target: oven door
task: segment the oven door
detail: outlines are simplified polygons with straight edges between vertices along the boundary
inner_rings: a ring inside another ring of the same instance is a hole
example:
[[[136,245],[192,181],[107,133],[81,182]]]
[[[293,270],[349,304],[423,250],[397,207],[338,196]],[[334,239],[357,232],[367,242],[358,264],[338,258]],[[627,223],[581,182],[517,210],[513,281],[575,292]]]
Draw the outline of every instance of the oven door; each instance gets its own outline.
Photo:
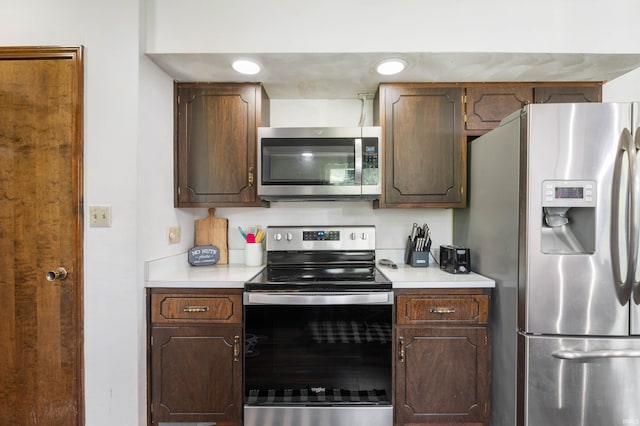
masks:
[[[392,367],[392,322],[393,292],[353,293],[275,293],[245,292],[245,386],[244,425],[249,426],[315,426],[320,425],[343,426],[391,426],[393,422],[393,411],[391,399]]]

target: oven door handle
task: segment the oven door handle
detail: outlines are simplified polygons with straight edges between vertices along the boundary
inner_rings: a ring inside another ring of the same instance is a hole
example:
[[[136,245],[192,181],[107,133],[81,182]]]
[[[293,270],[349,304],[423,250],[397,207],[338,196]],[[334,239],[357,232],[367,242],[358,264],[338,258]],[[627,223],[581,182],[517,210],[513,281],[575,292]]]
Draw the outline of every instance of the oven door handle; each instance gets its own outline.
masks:
[[[348,305],[393,304],[393,292],[350,293],[348,292],[330,292],[280,293],[244,292],[244,305]]]

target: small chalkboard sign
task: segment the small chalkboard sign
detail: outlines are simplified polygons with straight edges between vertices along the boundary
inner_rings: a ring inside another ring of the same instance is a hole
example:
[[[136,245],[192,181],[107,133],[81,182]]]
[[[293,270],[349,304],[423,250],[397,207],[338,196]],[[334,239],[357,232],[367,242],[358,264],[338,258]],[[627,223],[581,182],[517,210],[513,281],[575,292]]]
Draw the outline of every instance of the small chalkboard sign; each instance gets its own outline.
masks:
[[[204,266],[216,264],[220,258],[220,254],[218,248],[214,246],[210,245],[208,246],[196,246],[191,249],[188,254],[188,259],[189,263],[193,266]]]

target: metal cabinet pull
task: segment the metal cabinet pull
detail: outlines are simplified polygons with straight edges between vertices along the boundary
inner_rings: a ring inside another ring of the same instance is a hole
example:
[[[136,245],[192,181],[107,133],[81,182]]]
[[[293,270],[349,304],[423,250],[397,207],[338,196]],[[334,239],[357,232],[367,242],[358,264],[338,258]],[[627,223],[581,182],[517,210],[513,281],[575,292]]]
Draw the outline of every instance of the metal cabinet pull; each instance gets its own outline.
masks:
[[[202,312],[208,312],[209,310],[209,306],[186,306],[183,308],[183,312],[191,313]]]
[[[403,337],[399,337],[399,341],[398,343],[399,347],[398,356],[398,362],[403,363],[404,363],[405,354],[404,341]]]
[[[56,269],[57,270],[47,272],[46,274],[46,278],[48,281],[63,280],[68,276],[67,272],[65,268],[64,267],[60,267]]]
[[[238,335],[234,336],[234,348],[233,350],[234,362],[238,362],[239,361],[240,351],[240,337],[241,336]]]
[[[451,314],[456,312],[456,309],[452,307],[437,307],[435,308],[429,308],[429,312],[431,313],[442,314]]]
[[[251,189],[253,187],[255,178],[254,177],[254,167],[249,167],[248,178],[248,184]]]

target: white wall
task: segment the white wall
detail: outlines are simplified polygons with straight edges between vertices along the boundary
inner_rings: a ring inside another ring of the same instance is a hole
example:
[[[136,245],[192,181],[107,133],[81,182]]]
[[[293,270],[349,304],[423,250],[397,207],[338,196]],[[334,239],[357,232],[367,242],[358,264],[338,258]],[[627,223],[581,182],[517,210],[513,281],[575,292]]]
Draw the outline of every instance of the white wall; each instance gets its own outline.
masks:
[[[480,1],[476,0],[435,1],[415,0],[327,0],[316,2],[293,0],[235,0],[231,2],[204,0],[148,0],[151,6],[148,51],[156,53],[211,52],[254,52],[467,52],[626,53],[637,52],[637,37],[633,36],[640,10],[640,3],[636,0],[549,0],[527,1],[499,0]]]
[[[78,0],[27,0],[16,2],[4,2],[0,16],[0,42],[4,45],[83,45],[85,64],[85,108],[84,112],[85,134],[85,208],[92,204],[107,204],[112,206],[112,228],[85,228],[84,256],[84,308],[86,425],[137,425],[144,407],[139,397],[144,386],[140,381],[141,335],[138,325],[142,313],[139,301],[141,286],[137,271],[142,268],[137,259],[137,218],[138,74],[139,61],[138,36],[138,1],[116,0],[101,2]]]
[[[113,211],[112,228],[85,228],[85,351],[86,425],[91,426],[133,425],[145,423],[146,407],[144,306],[142,272],[143,261],[178,253],[193,244],[193,218],[203,215],[204,209],[173,209],[172,143],[172,80],[139,54],[140,35],[145,33],[139,8],[146,0],[113,0],[105,3],[91,0],[23,0],[4,7],[0,16],[0,40],[3,45],[85,45],[85,204],[111,204]],[[519,5],[517,12],[509,0],[439,2],[415,0],[329,0],[322,2],[239,0],[231,2],[204,0],[151,0],[153,47],[168,51],[319,51],[512,51],[637,53],[637,40],[627,33],[640,6],[636,0],[546,0]],[[401,247],[409,223],[427,221],[434,230],[434,240],[445,242],[450,238],[450,210],[371,210],[369,203],[321,203],[317,205],[275,203],[271,209],[218,209],[217,214],[230,219],[230,226],[257,224],[350,222],[360,220],[378,225],[383,231],[378,245],[384,249]],[[359,118],[359,104],[281,100],[273,103],[272,124],[285,125],[292,121],[334,125],[346,119],[350,124]],[[604,93],[619,100],[637,91],[639,76],[635,73],[608,84]],[[166,227],[182,225],[183,243],[167,245]],[[325,18],[330,20],[336,31],[328,33]],[[232,246],[238,244],[232,231]]]
[[[603,102],[621,102],[640,101],[640,69],[636,69],[604,85],[603,90]]]

